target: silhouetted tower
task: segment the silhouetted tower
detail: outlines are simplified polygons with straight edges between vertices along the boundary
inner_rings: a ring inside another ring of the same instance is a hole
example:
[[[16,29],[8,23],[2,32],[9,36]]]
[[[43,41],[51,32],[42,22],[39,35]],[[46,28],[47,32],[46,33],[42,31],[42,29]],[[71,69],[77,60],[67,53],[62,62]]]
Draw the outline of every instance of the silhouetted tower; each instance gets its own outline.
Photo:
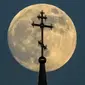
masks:
[[[39,13],[41,14],[36,17],[40,20],[41,20],[41,23],[39,24],[35,24],[33,20],[32,26],[34,27],[35,26],[39,26],[41,29],[41,39],[42,40],[38,41],[38,43],[41,47],[41,56],[38,61],[39,61],[40,65],[39,72],[39,78],[38,85],[47,85],[46,74],[45,66],[46,60],[46,59],[43,55],[43,51],[47,49],[47,46],[44,45],[43,40],[43,28],[46,27],[47,27],[51,29],[53,28],[52,24],[49,26],[44,24],[43,22],[44,18],[46,20],[47,19],[46,14],[44,17],[44,13],[43,10]]]

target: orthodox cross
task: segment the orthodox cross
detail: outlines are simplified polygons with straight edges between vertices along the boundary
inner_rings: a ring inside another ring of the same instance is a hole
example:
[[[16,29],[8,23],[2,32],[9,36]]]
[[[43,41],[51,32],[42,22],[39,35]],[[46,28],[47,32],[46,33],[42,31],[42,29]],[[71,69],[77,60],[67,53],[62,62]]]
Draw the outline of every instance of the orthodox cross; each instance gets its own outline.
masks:
[[[47,19],[46,15],[44,16],[43,14],[45,13],[42,11],[40,12],[41,16],[39,15],[36,17],[40,20],[41,18],[41,23],[39,24],[35,24],[33,20],[32,26],[34,27],[35,26],[39,26],[41,29],[41,41],[38,41],[38,43],[41,47],[41,55],[43,58],[43,48],[46,49],[47,49],[47,46],[44,45],[43,40],[43,28],[46,27],[50,28],[51,30],[53,28],[52,23],[50,26],[46,25],[43,23],[43,19],[47,20],[45,19]]]
[[[35,24],[33,20],[32,26],[34,26],[32,27],[37,26],[41,28],[41,39],[42,40],[38,41],[38,43],[41,47],[41,57],[39,59],[40,66],[39,73],[39,78],[38,85],[47,85],[46,78],[46,74],[45,67],[46,59],[43,55],[43,51],[47,49],[47,46],[44,45],[43,40],[43,31],[45,27],[50,28],[52,30],[53,27],[51,23],[50,27],[49,25],[45,25],[43,21],[44,20],[48,19],[47,18],[45,14],[44,16],[45,12],[44,14],[43,10],[39,13],[41,14],[36,17],[40,20],[41,20],[41,23],[39,24]]]

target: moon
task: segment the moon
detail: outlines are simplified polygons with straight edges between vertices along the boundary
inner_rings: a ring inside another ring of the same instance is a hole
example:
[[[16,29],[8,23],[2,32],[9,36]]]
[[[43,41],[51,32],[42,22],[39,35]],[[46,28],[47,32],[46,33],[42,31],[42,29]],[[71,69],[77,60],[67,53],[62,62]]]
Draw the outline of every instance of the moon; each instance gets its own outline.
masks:
[[[47,16],[47,20],[45,21],[44,19],[44,24],[48,25],[52,24],[53,25],[53,29],[51,30],[48,28],[44,28],[44,44],[47,45],[47,49],[45,50],[44,51],[44,57],[46,57],[46,61],[47,60],[45,64],[46,68],[46,72],[53,71],[54,71],[60,68],[66,64],[70,59],[72,56],[74,52],[76,47],[77,35],[76,29],[74,25],[74,24],[71,19],[64,11],[57,7],[53,5],[47,4],[35,4],[30,6],[29,6],[23,9],[18,13],[15,16],[12,20],[9,26],[8,31],[8,45],[11,52],[15,60],[20,64],[26,68],[32,71],[38,72],[39,70],[39,64],[38,59],[41,55],[41,48],[38,44],[38,41],[41,40],[41,31],[39,27],[35,27],[33,28],[31,24],[32,24],[33,21],[38,24],[40,24],[40,20],[37,19],[37,17],[40,13],[41,9],[42,10],[44,11],[46,16]]]

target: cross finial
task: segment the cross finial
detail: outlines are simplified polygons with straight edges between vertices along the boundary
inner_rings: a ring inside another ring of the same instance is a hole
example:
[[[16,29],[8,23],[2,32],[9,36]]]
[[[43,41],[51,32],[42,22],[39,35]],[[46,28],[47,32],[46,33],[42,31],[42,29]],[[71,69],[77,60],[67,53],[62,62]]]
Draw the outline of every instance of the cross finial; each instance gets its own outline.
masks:
[[[47,17],[43,11],[43,9],[37,17],[40,21],[41,19],[41,23],[39,24],[35,24],[33,20],[32,26],[34,26],[32,27],[37,26],[41,28],[41,39],[42,40],[38,41],[38,43],[41,47],[41,56],[43,56],[43,48],[46,49],[47,49],[47,46],[44,45],[43,40],[43,28],[45,28],[46,27],[51,29],[51,31],[53,27],[51,23],[50,27],[49,25],[45,25],[43,21],[45,19],[46,21]]]

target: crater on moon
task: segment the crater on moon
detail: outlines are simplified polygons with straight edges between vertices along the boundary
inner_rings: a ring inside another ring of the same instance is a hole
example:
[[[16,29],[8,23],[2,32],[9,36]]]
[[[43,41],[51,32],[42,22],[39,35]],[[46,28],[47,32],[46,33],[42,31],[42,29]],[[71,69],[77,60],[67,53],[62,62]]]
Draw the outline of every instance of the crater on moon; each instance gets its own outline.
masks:
[[[45,65],[46,65],[46,71],[53,71],[58,69],[64,65],[66,63],[67,63],[72,56],[76,47],[77,34],[76,31],[75,27],[72,21],[68,15],[62,10],[59,8],[52,5],[46,4],[36,4],[27,7],[23,9],[15,16],[10,24],[8,31],[8,44],[11,52],[16,61],[20,63],[20,64],[28,69],[32,70],[33,71],[39,71],[39,64],[38,59],[41,55],[41,48],[38,44],[38,41],[41,40],[41,29],[39,27],[35,27],[33,28],[31,24],[32,24],[33,21],[38,24],[40,23],[40,20],[37,19],[37,17],[40,13],[40,12],[42,9],[45,13],[47,17],[47,18],[46,22],[44,19],[44,24],[48,25],[52,24],[53,25],[53,29],[51,31],[50,28],[44,28],[44,44],[47,45],[47,50],[44,51],[44,56],[46,57],[47,61]]]
[[[51,11],[51,12],[55,14],[59,14],[59,12],[56,8],[52,8]]]

